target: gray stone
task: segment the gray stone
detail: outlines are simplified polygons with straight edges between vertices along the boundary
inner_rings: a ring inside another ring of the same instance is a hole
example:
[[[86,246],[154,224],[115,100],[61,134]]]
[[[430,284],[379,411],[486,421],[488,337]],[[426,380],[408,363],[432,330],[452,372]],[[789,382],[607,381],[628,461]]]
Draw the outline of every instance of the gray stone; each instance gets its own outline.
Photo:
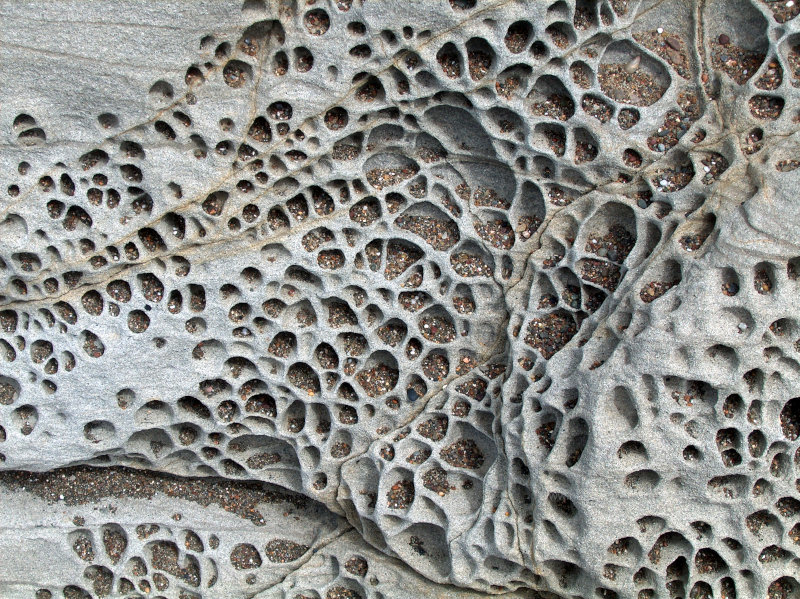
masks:
[[[800,597],[798,469],[800,465],[798,167],[797,87],[800,83],[799,7],[765,0],[516,2],[462,0],[270,2],[131,2],[0,3],[0,249],[0,500],[5,515],[0,546],[0,595],[222,597],[468,597],[505,593],[515,597]],[[123,548],[108,553],[106,536]]]

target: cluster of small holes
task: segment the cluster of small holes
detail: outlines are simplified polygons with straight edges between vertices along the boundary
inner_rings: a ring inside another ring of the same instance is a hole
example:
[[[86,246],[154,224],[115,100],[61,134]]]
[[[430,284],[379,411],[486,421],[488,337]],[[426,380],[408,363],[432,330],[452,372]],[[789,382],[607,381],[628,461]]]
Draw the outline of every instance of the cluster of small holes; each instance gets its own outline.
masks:
[[[625,300],[636,313],[676,309],[687,264],[709,252],[719,228],[702,204],[747,156],[761,152],[789,116],[787,94],[800,73],[800,46],[791,38],[774,52],[746,32],[738,19],[706,33],[707,56],[697,65],[692,31],[666,18],[660,27],[637,23],[627,40],[608,35],[636,20],[628,0],[554,2],[528,15],[495,15],[464,35],[433,35],[406,23],[394,30],[375,26],[346,0],[305,6],[291,27],[285,19],[256,21],[230,38],[205,36],[196,62],[181,70],[183,82],[155,81],[146,98],[159,115],[145,126],[119,132],[120,117],[106,112],[96,118],[100,129],[118,135],[72,159],[41,167],[21,161],[7,189],[11,204],[4,231],[31,239],[31,246],[3,257],[4,301],[41,301],[42,309],[11,308],[2,315],[3,358],[29,368],[37,389],[53,395],[72,369],[115,365],[120,329],[133,341],[198,371],[179,394],[155,400],[126,387],[116,394],[119,409],[131,411],[137,430],[123,434],[106,419],[82,423],[86,444],[108,449],[119,446],[150,468],[185,458],[200,472],[238,478],[284,475],[289,485],[333,501],[341,464],[367,453],[378,466],[360,478],[375,485],[351,490],[358,513],[383,531],[396,554],[408,561],[447,553],[444,517],[424,531],[387,532],[418,505],[480,507],[488,494],[481,481],[498,457],[493,435],[525,416],[529,448],[506,448],[510,471],[531,478],[530,456],[578,469],[591,431],[578,390],[548,391],[550,364],[569,354],[584,372],[601,374],[631,320],[591,337],[597,322]],[[659,388],[676,404],[669,421],[689,437],[678,457],[690,465],[712,459],[727,473],[714,479],[724,498],[752,459],[778,479],[792,468],[790,445],[798,439],[798,399],[786,399],[770,426],[758,422],[756,399],[748,399],[747,421],[716,427],[711,443],[700,443],[694,410],[711,403],[707,383],[671,377]],[[740,583],[716,547],[688,551],[681,533],[649,533],[658,523],[647,520],[642,538],[615,541],[613,555],[635,552],[644,565],[630,578],[644,592],[660,583],[674,595],[704,596],[713,587],[725,596]],[[754,334],[754,318],[737,300],[780,298],[798,266],[760,262],[748,273],[726,270],[714,286],[740,339]],[[353,89],[313,115],[291,97],[277,96],[240,115],[203,102],[206,88],[239,100],[265,82],[306,81],[320,73]],[[9,408],[5,435],[37,436],[40,429],[30,383],[9,369],[0,381],[0,404]],[[706,101],[731,88],[744,99],[741,145],[718,143],[699,127]],[[193,183],[177,174],[160,189],[152,158],[164,149],[185,152],[223,176],[196,198]],[[649,466],[647,439],[629,439],[614,450],[626,469],[621,478],[625,492],[645,495],[664,482]],[[527,492],[508,482],[525,526],[543,512],[548,527],[574,521],[581,508],[565,492],[552,492],[535,503]],[[789,357],[800,342],[792,317],[784,315],[765,331],[765,359]],[[799,13],[791,4],[757,0],[741,9],[752,24],[787,23]],[[19,146],[44,145],[47,138],[38,119],[23,112],[11,124]],[[637,428],[636,394],[624,387],[613,394],[614,418]],[[234,569],[252,570],[271,553],[243,542],[229,554]],[[606,596],[632,565],[610,558],[595,594]],[[453,19],[477,19],[475,0],[451,0],[442,7]],[[511,348],[501,368],[479,368],[504,339],[506,325]],[[237,255],[237,273],[195,251],[205,245],[225,258]],[[520,282],[527,290],[527,306],[506,307],[503,298]],[[735,362],[734,351],[721,342],[707,351],[710,360]],[[781,519],[793,504],[778,497],[774,511],[750,521]],[[770,165],[782,177],[800,164],[788,155]],[[324,64],[326,44],[348,58],[336,66]],[[719,409],[737,412],[746,400],[732,392]],[[788,559],[771,545],[761,548],[765,564]],[[487,560],[476,582],[484,586],[500,567]],[[397,52],[386,71],[371,68],[388,51]],[[436,397],[405,431],[396,426]],[[679,555],[655,573],[658,552]],[[796,585],[786,576],[769,582],[778,591]],[[743,380],[749,390],[765,376],[749,371]],[[573,563],[545,566],[562,579]],[[688,586],[689,569],[706,577]],[[658,254],[658,264],[630,274]],[[492,409],[503,384],[503,405]],[[29,198],[30,209],[12,203]]]

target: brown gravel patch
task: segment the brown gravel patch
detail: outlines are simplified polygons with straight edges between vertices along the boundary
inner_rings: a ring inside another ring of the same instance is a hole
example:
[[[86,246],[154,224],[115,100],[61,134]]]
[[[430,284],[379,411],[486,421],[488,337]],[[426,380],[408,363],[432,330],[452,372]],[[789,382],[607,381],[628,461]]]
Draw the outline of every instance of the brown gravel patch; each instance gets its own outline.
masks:
[[[471,408],[470,404],[466,401],[462,400],[457,400],[453,405],[451,412],[454,416],[463,418],[467,416],[470,412]]]
[[[396,219],[395,225],[404,230],[410,231],[423,239],[432,247],[436,250],[448,250],[454,246],[460,239],[460,235],[458,227],[456,223],[452,221],[423,216],[407,216],[403,215]]]
[[[781,114],[785,104],[783,98],[777,96],[755,95],[748,100],[748,106],[753,117],[762,120],[777,120]]]
[[[394,323],[388,323],[376,329],[376,333],[381,340],[386,344],[392,347],[395,347],[403,341],[407,333],[407,329],[404,324]]]
[[[425,316],[419,320],[419,328],[420,332],[424,338],[434,343],[445,344],[453,341],[456,336],[455,326],[448,320],[439,316]]]
[[[424,255],[424,252],[418,248],[400,243],[390,242],[387,247],[386,264],[384,273],[387,280],[392,280],[397,277],[410,267],[414,263],[421,259]]]
[[[451,266],[458,275],[464,277],[469,277],[484,276],[488,277],[492,276],[492,270],[482,257],[465,252],[460,252],[451,254],[450,259]]]
[[[262,565],[262,560],[258,551],[253,545],[249,544],[240,543],[233,548],[230,555],[230,559],[231,563],[236,570],[243,570],[257,568]]]
[[[783,78],[783,70],[779,63],[773,59],[769,61],[766,69],[755,82],[755,87],[764,90],[775,90],[781,85]]]
[[[484,399],[488,386],[488,382],[482,378],[478,377],[473,377],[468,380],[460,384],[456,388],[457,392],[477,401],[481,401]],[[469,366],[468,370],[477,366],[473,363],[467,364],[462,360],[462,364]],[[457,374],[464,374],[460,372]]]
[[[686,43],[680,35],[666,31],[651,30],[644,32],[633,34],[634,39],[648,49],[656,53],[673,67],[680,77],[685,79],[689,79],[691,75]]]
[[[468,69],[470,76],[473,81],[478,81],[484,77],[491,66],[492,62],[491,56],[485,52],[478,50],[468,51],[467,61],[468,59]]]
[[[251,521],[258,526],[265,525],[264,515],[257,509],[258,503],[288,503],[296,509],[304,509],[307,504],[306,499],[301,496],[280,491],[266,483],[235,481],[210,477],[189,478],[116,466],[106,468],[79,466],[54,470],[46,473],[35,473],[23,471],[10,471],[0,472],[0,485],[10,491],[20,491],[24,489],[50,503],[62,501],[68,506],[96,503],[107,498],[130,499],[152,499],[158,492],[173,498],[188,500],[204,507],[214,504],[235,515]]]
[[[729,163],[727,159],[719,153],[711,152],[706,155],[701,161],[703,171],[703,175],[701,181],[704,185],[709,185],[718,179],[723,172],[729,167]]]
[[[337,586],[328,590],[326,595],[326,599],[363,599],[363,597],[357,592],[351,589],[341,586]]]
[[[511,76],[502,80],[498,79],[495,84],[497,93],[502,97],[506,99],[510,99],[514,91],[520,87],[521,81],[519,77]]]
[[[456,489],[456,487],[450,484],[445,470],[437,466],[427,471],[422,475],[423,485],[428,489],[436,493],[441,497]]]
[[[476,219],[473,225],[479,237],[497,249],[509,249],[514,245],[515,239],[514,230],[506,220],[498,219],[483,221]]]
[[[756,73],[765,58],[764,54],[747,50],[731,43],[726,37],[721,35],[720,39],[711,43],[711,58],[713,67],[724,72],[738,84],[742,85]]]
[[[356,379],[359,384],[370,397],[378,397],[392,390],[397,384],[399,377],[399,371],[384,364],[377,364],[379,365],[361,371],[356,375]]]
[[[0,383],[0,405],[10,405],[14,402],[18,395],[16,388],[12,385],[8,383]]]
[[[472,200],[475,206],[497,208],[506,210],[511,207],[511,203],[508,199],[501,197],[493,188],[477,187],[472,195]],[[466,190],[470,190],[468,186]],[[455,189],[458,193],[458,188]]]
[[[598,80],[604,93],[616,101],[639,106],[650,106],[660,99],[666,91],[666,87],[659,85],[655,78],[648,73],[640,69],[636,69],[629,73],[626,69],[627,64],[615,63],[601,65],[598,72]]]
[[[790,4],[785,0],[760,0],[772,11],[774,19],[779,23],[784,23],[795,18],[800,12],[800,4],[796,1]]]
[[[419,168],[414,166],[399,168],[389,168],[375,169],[371,170],[366,173],[366,179],[371,186],[378,190],[382,190],[386,187],[395,186],[411,178],[419,172]]]
[[[112,564],[117,564],[120,560],[127,546],[127,538],[124,532],[118,528],[108,527],[103,530],[102,540],[105,550]]]
[[[137,537],[141,540],[145,540],[160,530],[160,526],[156,524],[141,524],[136,526],[136,531]]]
[[[598,97],[590,95],[584,95],[581,101],[581,107],[586,113],[603,123],[609,122],[613,114],[613,108],[610,104]]]
[[[461,439],[441,450],[440,454],[443,460],[449,464],[456,467],[471,469],[479,469],[483,464],[485,459],[477,444],[473,440],[467,439]]]
[[[668,282],[658,281],[651,281],[640,290],[640,297],[643,302],[649,303],[662,296],[670,289],[678,284],[679,281],[672,281]]]
[[[557,185],[552,185],[548,191],[548,198],[551,203],[556,206],[563,207],[571,204],[575,198],[563,188]]]
[[[459,58],[455,52],[445,51],[446,52],[441,52],[437,55],[437,59],[443,71],[450,79],[455,79],[461,76],[461,70]]]
[[[528,30],[523,23],[513,23],[508,29],[504,41],[505,45],[511,53],[517,54],[523,51],[526,47],[529,40],[530,34]]]
[[[591,234],[588,236],[584,251],[594,254],[603,258],[607,258],[614,262],[621,263],[625,260],[635,244],[635,239],[631,233],[620,225],[616,224],[609,227],[608,232],[603,236],[596,234]]]
[[[440,441],[446,434],[448,427],[448,418],[445,416],[435,416],[421,423],[417,427],[417,432],[422,436],[433,441]]]
[[[404,309],[410,312],[416,312],[424,308],[429,298],[428,294],[420,291],[408,291],[404,292],[401,292],[398,297],[398,301],[403,308]]]
[[[577,332],[577,326],[572,316],[565,312],[554,312],[541,317],[533,319],[528,326],[525,343],[539,350],[545,359],[549,359],[557,352],[564,347]]]
[[[573,100],[566,96],[561,96],[556,94],[552,94],[542,101],[534,103],[531,107],[531,112],[536,116],[541,116],[563,121],[568,120],[574,113],[575,108]]]
[[[201,578],[199,567],[193,561],[185,560],[185,567],[180,567],[178,563],[179,553],[178,547],[175,543],[168,541],[160,541],[153,544],[151,549],[152,553],[152,558],[151,563],[153,568],[164,571],[182,580],[193,587],[199,587]],[[260,557],[257,564],[260,565]]]
[[[274,563],[286,563],[297,560],[309,550],[309,546],[300,544],[290,540],[284,539],[273,539],[266,544],[265,550],[265,554],[268,560]]]
[[[327,229],[320,227],[303,235],[303,239],[301,241],[304,250],[308,252],[312,252],[324,244],[334,240],[333,234]]]
[[[422,371],[425,377],[436,382],[443,380],[449,374],[449,362],[446,356],[441,354],[429,354],[422,360]]]
[[[694,176],[695,172],[691,163],[686,164],[673,168],[661,170],[657,172],[655,177],[650,181],[660,192],[669,193],[681,190],[689,184]]]
[[[394,484],[387,493],[387,504],[390,509],[405,509],[409,507],[413,501],[415,496],[414,486],[412,480],[404,479]]]
[[[637,124],[640,118],[638,110],[631,108],[622,108],[618,114],[618,122],[621,129],[625,130],[629,129]]]
[[[663,152],[675,146],[683,135],[687,132],[693,122],[700,117],[700,109],[697,95],[692,92],[681,92],[678,97],[678,104],[681,110],[671,110],[666,113],[663,123],[654,134],[649,137],[647,141],[648,146],[652,151]]]
[[[348,559],[344,564],[344,569],[352,574],[360,577],[364,577],[368,570],[368,565],[366,560],[359,556],[355,556]]]
[[[406,457],[406,460],[409,464],[416,465],[422,464],[424,462],[429,458],[432,452],[430,449],[426,448],[413,452]]]
[[[614,291],[617,287],[621,278],[620,268],[616,265],[602,260],[585,260],[582,265],[581,270],[581,278],[600,286],[610,291]]]
[[[264,468],[269,465],[273,465],[281,461],[281,455],[277,453],[258,453],[249,457],[246,462],[248,468],[256,470]]]
[[[89,537],[84,534],[79,534],[72,545],[73,550],[80,559],[87,562],[91,562],[94,560],[95,554],[93,545]]]

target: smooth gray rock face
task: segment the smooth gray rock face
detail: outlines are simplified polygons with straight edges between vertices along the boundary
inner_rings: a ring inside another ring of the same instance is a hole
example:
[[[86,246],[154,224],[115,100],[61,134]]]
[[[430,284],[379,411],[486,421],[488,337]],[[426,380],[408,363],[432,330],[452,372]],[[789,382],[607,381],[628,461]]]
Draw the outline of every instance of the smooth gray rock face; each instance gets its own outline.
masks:
[[[338,599],[507,596],[559,598],[800,598],[800,284],[799,3],[784,0],[334,1],[198,2],[0,2],[0,508],[0,597],[268,597]]]

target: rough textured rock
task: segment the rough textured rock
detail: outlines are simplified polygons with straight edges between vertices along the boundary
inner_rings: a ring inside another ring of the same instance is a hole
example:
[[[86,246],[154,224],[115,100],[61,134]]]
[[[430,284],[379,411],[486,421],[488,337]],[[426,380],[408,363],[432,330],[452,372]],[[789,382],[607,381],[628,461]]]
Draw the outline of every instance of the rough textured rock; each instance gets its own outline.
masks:
[[[800,598],[800,323],[799,113],[800,45],[794,2],[758,0],[407,1],[215,2],[0,3],[0,267],[0,499],[6,517],[0,547],[0,596],[326,597],[511,596],[673,598]]]

